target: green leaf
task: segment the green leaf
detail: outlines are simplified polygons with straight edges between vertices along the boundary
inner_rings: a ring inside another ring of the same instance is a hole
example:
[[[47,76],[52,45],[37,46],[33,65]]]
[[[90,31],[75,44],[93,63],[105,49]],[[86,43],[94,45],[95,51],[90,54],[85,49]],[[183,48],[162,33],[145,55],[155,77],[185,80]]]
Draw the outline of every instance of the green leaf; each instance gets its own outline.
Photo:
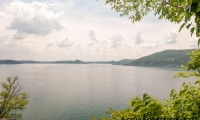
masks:
[[[198,40],[198,48],[200,44],[200,37]]]
[[[189,24],[185,27],[188,29],[190,28],[191,24]]]
[[[191,4],[190,4],[186,6],[186,12],[189,13],[191,12]]]
[[[145,101],[151,98],[150,97],[147,93],[144,93],[143,96],[143,100]]]
[[[197,84],[200,83],[200,80],[198,80],[193,84]]]
[[[185,23],[183,23],[180,28],[179,31],[180,32],[185,25]]]
[[[191,37],[194,32],[195,28],[196,27],[192,27],[190,31],[191,33]]]

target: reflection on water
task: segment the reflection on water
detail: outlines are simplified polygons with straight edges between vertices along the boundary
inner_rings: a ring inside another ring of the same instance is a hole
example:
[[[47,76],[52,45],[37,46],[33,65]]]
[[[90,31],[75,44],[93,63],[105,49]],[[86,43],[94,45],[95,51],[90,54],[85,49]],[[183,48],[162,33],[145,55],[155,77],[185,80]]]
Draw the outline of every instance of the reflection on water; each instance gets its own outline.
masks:
[[[148,68],[144,67],[117,66],[109,65],[99,65],[91,64],[87,65],[47,64],[21,64],[19,65],[0,65],[0,73],[1,71],[0,81],[5,81],[7,76],[19,76],[19,82],[24,88],[23,90],[29,94],[29,104],[27,108],[23,113],[23,119],[26,120],[88,120],[94,116],[105,116],[105,112],[110,108],[117,109],[122,109],[128,107],[128,103],[135,95],[141,96],[146,92],[153,96],[157,97],[161,100],[168,97],[170,92],[171,88],[179,89],[183,81],[187,81],[190,79],[175,79],[171,76],[178,70],[176,69]],[[195,78],[192,79],[191,81],[195,81]]]

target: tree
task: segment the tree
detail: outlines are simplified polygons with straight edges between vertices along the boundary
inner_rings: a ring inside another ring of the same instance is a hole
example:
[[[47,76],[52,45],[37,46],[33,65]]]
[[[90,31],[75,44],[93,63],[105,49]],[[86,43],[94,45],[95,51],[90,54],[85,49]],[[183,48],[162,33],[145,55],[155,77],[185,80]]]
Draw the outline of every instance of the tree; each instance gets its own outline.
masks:
[[[8,77],[6,82],[1,83],[2,89],[2,91],[0,93],[0,118],[11,118],[13,117],[13,113],[17,111],[17,110],[21,110],[25,109],[27,104],[28,104],[28,99],[27,101],[28,96],[27,93],[23,92],[21,92],[22,88],[18,82],[17,83],[18,77],[13,77],[15,78]],[[14,117],[17,118],[22,118],[22,115],[18,113],[19,114],[14,114]]]
[[[197,37],[200,37],[200,0],[106,0],[106,4],[110,4],[112,9],[113,9],[118,12],[120,12],[120,16],[129,16],[129,19],[131,19],[133,23],[139,21],[150,12],[154,12],[154,15],[158,16],[158,19],[166,19],[172,21],[170,22],[178,23],[182,22],[184,23],[180,26],[179,33],[186,24],[186,28],[189,29],[190,29],[191,37],[195,30],[196,31],[196,35]],[[198,42],[198,46],[200,43],[200,38],[199,38]],[[192,21],[194,18],[194,23],[192,23]]]

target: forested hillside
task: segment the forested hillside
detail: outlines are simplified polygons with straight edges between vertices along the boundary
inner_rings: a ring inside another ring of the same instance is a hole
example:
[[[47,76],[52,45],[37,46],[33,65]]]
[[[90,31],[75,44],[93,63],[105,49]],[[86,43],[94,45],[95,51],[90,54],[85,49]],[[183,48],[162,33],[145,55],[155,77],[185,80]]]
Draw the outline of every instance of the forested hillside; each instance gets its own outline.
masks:
[[[185,50],[167,50],[160,52],[152,54],[148,56],[147,56],[137,59],[134,61],[126,65],[133,66],[138,66],[155,67],[180,67],[182,65],[186,65],[188,60],[189,60],[189,56],[187,54],[192,51],[192,49],[189,49]]]

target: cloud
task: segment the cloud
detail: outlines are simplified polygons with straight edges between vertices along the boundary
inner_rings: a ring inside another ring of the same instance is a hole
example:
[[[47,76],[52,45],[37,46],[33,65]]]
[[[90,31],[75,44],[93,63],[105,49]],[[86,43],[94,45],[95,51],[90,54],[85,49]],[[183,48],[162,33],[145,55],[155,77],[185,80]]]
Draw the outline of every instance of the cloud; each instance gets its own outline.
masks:
[[[72,42],[67,38],[60,40],[57,44],[58,47],[70,47],[74,45],[74,43]]]
[[[119,47],[121,44],[123,40],[123,35],[121,33],[117,33],[115,34],[111,37],[112,43],[112,47],[115,48]]]
[[[51,7],[52,7],[57,10],[58,9],[62,8],[63,6],[61,3],[57,2],[53,3],[51,3],[47,4]]]
[[[49,41],[46,45],[47,47],[51,47],[54,46],[54,42],[53,41]]]
[[[17,39],[17,40],[26,38],[28,36],[26,34],[22,33],[17,33],[13,35],[13,39]]]
[[[109,43],[105,40],[104,39],[101,43],[103,44],[101,45],[107,45]]]
[[[152,43],[145,43],[143,46],[142,44],[142,48],[147,49],[153,49],[158,48],[159,44],[160,46],[159,41],[161,40],[156,40],[156,42]]]
[[[139,44],[139,43],[143,42],[142,36],[140,31],[138,31],[135,36],[135,44]]]
[[[63,14],[63,12],[54,12],[47,8],[51,7],[46,3],[35,2],[29,3],[25,3],[18,0],[14,0],[11,4],[7,5],[4,13],[9,14],[11,17],[12,15],[12,20],[8,28],[9,29],[17,30],[17,33],[22,33],[40,35],[46,35],[50,33],[54,30],[60,30],[64,28],[64,26],[62,22]],[[59,3],[54,3],[57,4]],[[51,6],[53,5],[52,3]]]
[[[8,35],[3,34],[5,35],[0,35],[0,43],[1,43],[8,39]],[[1,31],[0,30],[0,32],[1,32]]]
[[[192,40],[191,45],[190,43],[189,47],[194,48],[198,48],[198,41],[196,40]]]
[[[6,47],[15,47],[16,45],[16,43],[12,41],[8,40],[5,41],[1,44]]]
[[[166,32],[165,35],[166,41],[164,41],[168,44],[175,44],[178,40],[178,33],[174,31],[170,31],[172,32]]]
[[[149,49],[153,49],[158,48],[159,44],[157,43],[145,43],[142,47],[142,48]]]
[[[95,41],[96,40],[96,36],[94,30],[89,30],[88,33],[89,36],[92,41]]]
[[[93,43],[91,42],[86,46],[90,47],[88,46],[93,46]]]
[[[2,12],[0,12],[0,17],[7,18],[5,14]]]

